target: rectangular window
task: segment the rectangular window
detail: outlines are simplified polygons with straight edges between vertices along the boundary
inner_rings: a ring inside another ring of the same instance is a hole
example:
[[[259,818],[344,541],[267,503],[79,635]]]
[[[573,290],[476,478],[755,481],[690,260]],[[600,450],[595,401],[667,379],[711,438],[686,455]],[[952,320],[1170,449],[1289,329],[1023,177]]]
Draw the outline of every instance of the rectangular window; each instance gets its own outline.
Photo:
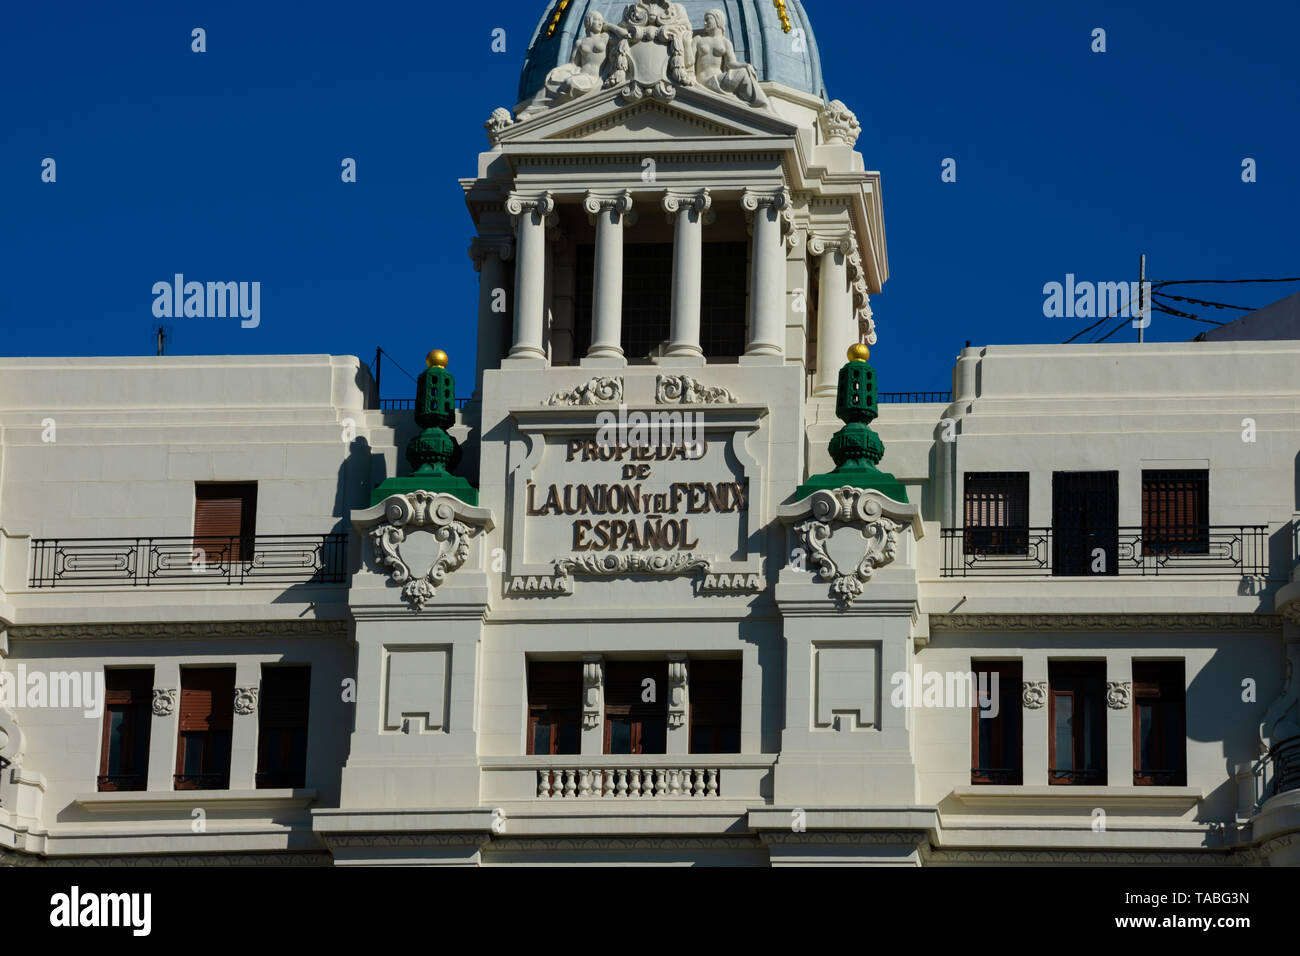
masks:
[[[252,560],[257,490],[257,483],[196,483],[194,514],[194,549],[203,552],[203,562],[210,564],[227,564],[241,560]]]
[[[701,321],[701,346],[706,358],[736,358],[745,352],[746,340],[747,266],[748,247],[746,242],[703,242],[702,265]]]
[[[255,780],[257,788],[305,788],[310,686],[310,666],[264,666],[258,705],[259,721],[258,766]]]
[[[993,555],[1028,555],[1029,474],[1024,472],[1007,473],[965,473],[965,553]]]
[[[179,731],[175,784],[176,790],[209,789],[228,790],[233,713],[235,670],[232,666],[211,668],[182,668]]]
[[[667,710],[667,661],[630,662],[626,661],[607,661],[605,667],[605,708],[604,753],[609,754],[666,754]]]
[[[1143,555],[1176,554],[1208,554],[1209,547],[1208,470],[1143,470],[1142,477]]]
[[[665,351],[670,337],[671,302],[673,280],[673,243],[626,243],[624,247],[624,269],[621,342],[625,357],[630,361],[646,360]]]
[[[1118,471],[1105,472],[1056,472],[1053,477],[1053,574],[1060,576],[1118,575]]]
[[[554,662],[530,661],[528,667],[528,725],[527,754],[580,754],[582,691],[582,662]]]
[[[991,784],[1020,785],[1023,781],[1021,717],[1021,663],[1001,661],[972,661],[972,670],[975,675],[975,699],[972,703],[972,784]]]
[[[1049,662],[1049,783],[1060,785],[1106,785],[1106,747],[1105,666],[1104,662]]]
[[[691,660],[689,664],[689,742],[691,754],[741,753],[740,722],[741,724],[742,661]]]
[[[1133,667],[1134,784],[1149,786],[1184,786],[1186,781],[1185,687],[1183,662],[1135,662]]]
[[[97,783],[99,792],[147,790],[148,761],[151,725],[151,707],[153,676],[153,668],[112,668],[105,671],[105,685],[106,695],[100,767]]]

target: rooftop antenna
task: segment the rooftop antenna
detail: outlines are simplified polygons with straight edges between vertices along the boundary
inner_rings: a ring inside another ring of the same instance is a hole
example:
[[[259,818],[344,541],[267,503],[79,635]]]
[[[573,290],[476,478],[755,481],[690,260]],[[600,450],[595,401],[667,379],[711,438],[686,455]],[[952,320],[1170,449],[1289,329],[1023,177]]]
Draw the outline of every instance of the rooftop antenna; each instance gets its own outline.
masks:
[[[166,343],[171,337],[169,330],[166,326],[158,325],[154,331],[156,343],[156,355],[160,357],[166,354],[165,349]]]
[[[1138,341],[1141,345],[1144,341],[1144,332],[1148,319],[1146,296],[1146,255],[1141,253],[1139,271],[1139,302]]]

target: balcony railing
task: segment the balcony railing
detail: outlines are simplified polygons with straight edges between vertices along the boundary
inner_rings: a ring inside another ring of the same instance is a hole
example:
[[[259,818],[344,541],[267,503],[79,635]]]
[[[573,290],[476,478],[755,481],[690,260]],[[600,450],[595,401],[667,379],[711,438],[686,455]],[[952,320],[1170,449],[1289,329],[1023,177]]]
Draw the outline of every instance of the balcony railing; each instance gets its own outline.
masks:
[[[379,399],[379,409],[383,411],[415,411],[415,398],[406,399]],[[455,399],[455,405],[458,410],[464,409],[471,399],[467,397],[460,397]]]
[[[718,797],[720,793],[720,769],[677,768],[655,769],[633,767],[629,768],[574,769],[548,769],[539,771],[537,797],[542,798],[588,798],[611,797],[638,798],[689,797]]]
[[[1300,789],[1300,735],[1275,743],[1268,753],[1268,760],[1272,764],[1273,782],[1273,793],[1277,794]]]
[[[229,773],[194,773],[192,774],[174,774],[174,790],[229,790]]]
[[[113,775],[97,775],[97,788],[99,792],[132,791],[142,791],[147,789],[147,777],[143,774],[117,774]]]
[[[1084,529],[985,527],[942,529],[941,577],[994,576],[1134,576],[1185,575],[1267,576],[1267,526],[1199,526],[1186,528],[1109,527]]]
[[[33,539],[31,588],[225,584],[229,585],[258,584],[338,585],[346,583],[347,535],[340,533],[319,535],[199,536],[138,538],[83,538]]]
[[[922,403],[951,404],[953,394],[949,391],[923,391],[921,392],[880,392],[877,396],[878,403],[883,404],[906,403]]]

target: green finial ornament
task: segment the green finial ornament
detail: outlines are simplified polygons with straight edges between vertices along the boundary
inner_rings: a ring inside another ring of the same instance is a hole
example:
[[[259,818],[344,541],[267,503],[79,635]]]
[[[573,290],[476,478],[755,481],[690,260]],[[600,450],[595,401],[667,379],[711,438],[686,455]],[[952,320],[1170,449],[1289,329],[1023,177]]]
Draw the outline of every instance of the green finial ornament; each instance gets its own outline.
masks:
[[[459,443],[446,431],[455,424],[455,378],[446,368],[449,356],[441,350],[432,350],[425,359],[427,367],[418,377],[415,404],[415,422],[423,430],[408,443],[405,455],[413,473],[407,478],[389,478],[373,490],[371,498],[372,506],[391,495],[423,490],[453,495],[473,506],[478,505],[478,493],[465,478],[452,474],[462,456]]]
[[[856,344],[848,349],[848,361],[839,371],[836,407],[836,415],[845,424],[830,438],[828,450],[836,466],[832,472],[812,476],[796,490],[796,500],[801,500],[816,491],[847,486],[876,490],[890,499],[904,503],[908,501],[905,486],[892,475],[876,468],[884,454],[884,445],[878,435],[868,426],[878,415],[876,378],[874,369],[868,362],[870,352],[866,345]]]

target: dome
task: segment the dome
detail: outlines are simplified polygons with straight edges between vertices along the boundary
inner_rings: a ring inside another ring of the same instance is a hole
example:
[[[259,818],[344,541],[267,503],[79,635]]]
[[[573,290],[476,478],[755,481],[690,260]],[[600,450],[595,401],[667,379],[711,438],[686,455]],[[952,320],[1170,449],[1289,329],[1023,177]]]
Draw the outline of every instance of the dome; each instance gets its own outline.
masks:
[[[773,0],[680,0],[696,30],[703,27],[705,14],[712,9],[723,9],[727,20],[727,33],[740,60],[753,64],[761,81],[774,81],[826,99],[817,45],[809,22],[800,0],[785,0],[785,10],[791,26],[791,33],[785,33],[779,9]],[[519,102],[529,99],[543,87],[546,76],[556,66],[569,62],[576,41],[584,35],[584,21],[588,12],[594,10],[613,23],[620,22],[629,0],[550,0],[529,45],[520,81]],[[803,30],[803,50],[796,51],[796,30]]]

